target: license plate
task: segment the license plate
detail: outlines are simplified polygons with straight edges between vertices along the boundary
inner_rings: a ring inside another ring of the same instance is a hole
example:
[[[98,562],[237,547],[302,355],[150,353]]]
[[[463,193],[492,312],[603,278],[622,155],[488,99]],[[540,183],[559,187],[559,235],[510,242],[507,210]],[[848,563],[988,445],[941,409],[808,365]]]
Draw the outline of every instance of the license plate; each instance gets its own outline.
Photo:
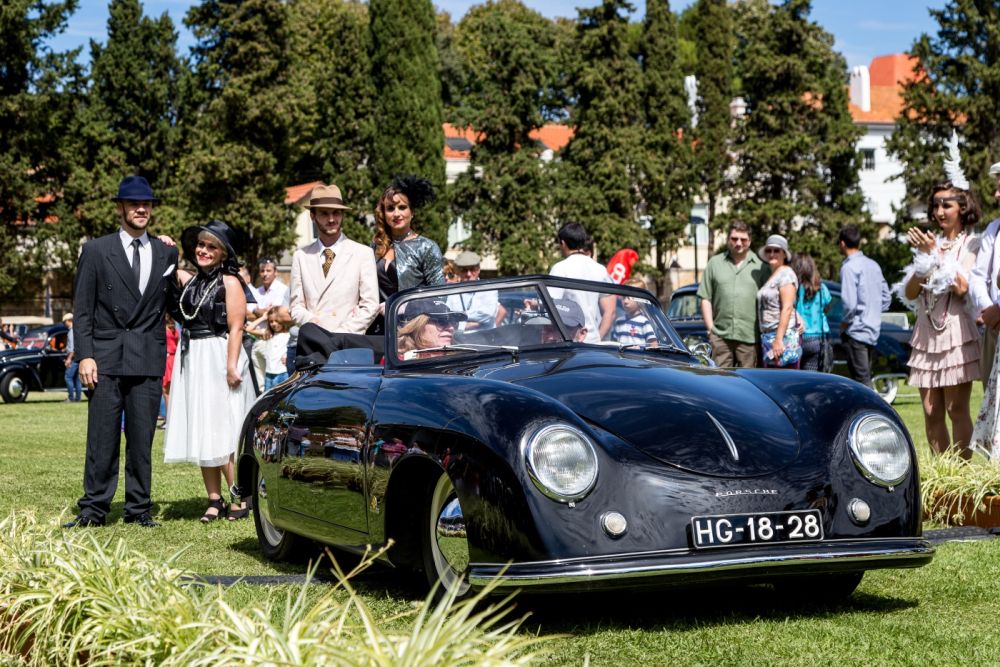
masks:
[[[819,509],[768,513],[738,514],[691,517],[692,542],[695,548],[709,548],[751,544],[768,544],[782,542],[805,542],[823,540],[823,530]]]

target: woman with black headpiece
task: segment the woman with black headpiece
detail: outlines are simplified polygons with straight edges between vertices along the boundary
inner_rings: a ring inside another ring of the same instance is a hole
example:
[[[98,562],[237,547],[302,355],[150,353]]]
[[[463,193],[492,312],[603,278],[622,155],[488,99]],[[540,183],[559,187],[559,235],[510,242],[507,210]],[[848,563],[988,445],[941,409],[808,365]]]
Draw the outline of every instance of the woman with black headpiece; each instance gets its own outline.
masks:
[[[197,268],[197,274],[177,270],[180,293],[175,314],[182,327],[180,353],[174,363],[165,445],[165,462],[192,462],[200,466],[209,502],[201,521],[207,523],[225,516],[228,508],[222,499],[222,477],[230,488],[233,483],[234,457],[243,420],[255,400],[248,357],[242,345],[242,335],[247,303],[236,257],[237,234],[224,223],[213,220],[207,224],[189,227],[182,232],[182,244],[185,258]],[[235,497],[227,512],[231,520],[247,517],[248,508]]]
[[[434,241],[417,233],[413,228],[414,213],[435,199],[435,195],[432,184],[426,179],[416,176],[397,176],[381,195],[375,209],[376,229],[373,246],[375,254],[380,294],[379,315],[368,330],[367,334],[384,334],[384,303],[387,298],[398,291],[420,286],[439,285],[444,283],[441,251]]]

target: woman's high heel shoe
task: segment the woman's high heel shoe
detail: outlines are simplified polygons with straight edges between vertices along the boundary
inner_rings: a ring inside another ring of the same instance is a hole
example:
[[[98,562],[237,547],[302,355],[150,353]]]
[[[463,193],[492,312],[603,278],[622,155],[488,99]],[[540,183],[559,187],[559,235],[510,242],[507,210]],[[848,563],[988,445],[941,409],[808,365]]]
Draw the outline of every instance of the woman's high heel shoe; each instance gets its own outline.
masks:
[[[207,512],[201,517],[200,521],[206,524],[219,519],[223,518],[226,514],[227,509],[225,504],[221,498],[209,499],[208,510],[216,509],[218,513],[212,514]]]

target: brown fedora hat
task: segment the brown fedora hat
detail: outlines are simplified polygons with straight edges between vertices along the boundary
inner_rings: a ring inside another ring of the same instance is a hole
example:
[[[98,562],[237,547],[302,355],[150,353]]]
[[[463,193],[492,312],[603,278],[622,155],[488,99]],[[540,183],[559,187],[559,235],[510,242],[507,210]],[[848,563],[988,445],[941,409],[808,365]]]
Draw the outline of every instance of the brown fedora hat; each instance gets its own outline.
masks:
[[[312,190],[309,202],[306,208],[310,209],[321,208],[328,208],[346,210],[351,210],[351,207],[345,205],[339,188],[335,185],[319,185]]]

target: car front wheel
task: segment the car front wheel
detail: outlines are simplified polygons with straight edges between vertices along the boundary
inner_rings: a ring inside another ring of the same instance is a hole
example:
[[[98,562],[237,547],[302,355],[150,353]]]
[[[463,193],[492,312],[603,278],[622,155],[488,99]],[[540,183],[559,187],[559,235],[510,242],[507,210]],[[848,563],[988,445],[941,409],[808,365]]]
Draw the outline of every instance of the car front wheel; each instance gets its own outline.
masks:
[[[260,465],[255,465],[252,506],[255,526],[259,544],[265,557],[273,561],[287,561],[302,553],[303,548],[307,545],[307,539],[276,527],[272,522],[270,516],[270,504],[267,498],[266,481],[261,472]]]
[[[17,403],[24,402],[28,396],[29,390],[27,385],[22,378],[15,373],[11,373],[0,379],[0,395],[6,403]]]
[[[459,598],[468,595],[470,587],[468,579],[469,552],[462,509],[452,484],[447,474],[442,472],[430,491],[422,534],[422,552],[424,569],[428,584],[433,587],[439,581],[438,596],[454,590]]]

